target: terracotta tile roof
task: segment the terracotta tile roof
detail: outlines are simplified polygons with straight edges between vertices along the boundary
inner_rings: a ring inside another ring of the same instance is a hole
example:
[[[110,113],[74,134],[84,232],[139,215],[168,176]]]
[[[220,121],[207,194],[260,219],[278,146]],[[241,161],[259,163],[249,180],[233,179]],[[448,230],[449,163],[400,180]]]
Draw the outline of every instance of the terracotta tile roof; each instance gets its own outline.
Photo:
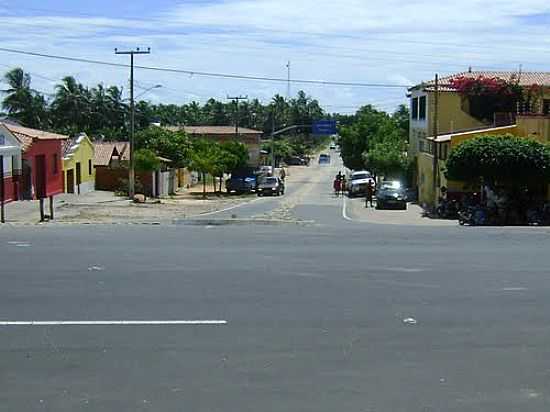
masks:
[[[183,129],[187,134],[194,135],[235,135],[235,126],[187,126],[179,127],[168,127],[169,130],[177,131]],[[239,134],[263,134],[263,132],[256,130],[247,128],[243,128],[239,127]]]
[[[17,133],[16,132],[12,132],[13,134],[16,138],[21,144],[21,148],[22,152],[26,152],[29,149],[33,142],[32,138],[26,135]]]
[[[127,142],[114,142],[118,153],[120,157],[120,160],[124,160],[129,161],[129,143]]]
[[[12,133],[16,133],[18,134],[27,136],[33,139],[46,140],[60,140],[69,139],[69,136],[44,131],[25,127],[11,123],[3,123]]]
[[[451,92],[455,90],[450,85],[450,81],[459,77],[476,78],[481,76],[489,78],[500,78],[508,81],[513,80],[519,80],[519,85],[527,87],[533,85],[546,86],[550,86],[550,72],[521,72],[523,73],[516,72],[479,71],[473,71],[471,72],[463,72],[440,78],[439,80],[440,86],[439,90],[445,92]],[[423,88],[428,91],[434,91],[435,80],[430,80],[430,81],[417,85],[409,90]]]
[[[29,128],[18,125],[11,122],[1,122],[19,141],[21,144],[21,148],[23,152],[27,151],[32,144],[34,139],[41,140],[62,140],[69,139],[69,136],[62,135],[43,131]]]
[[[94,143],[94,165],[99,166],[109,166],[111,160],[114,154],[116,156],[121,156],[121,160],[128,160],[129,156],[128,143],[126,142],[104,142],[100,143]]]

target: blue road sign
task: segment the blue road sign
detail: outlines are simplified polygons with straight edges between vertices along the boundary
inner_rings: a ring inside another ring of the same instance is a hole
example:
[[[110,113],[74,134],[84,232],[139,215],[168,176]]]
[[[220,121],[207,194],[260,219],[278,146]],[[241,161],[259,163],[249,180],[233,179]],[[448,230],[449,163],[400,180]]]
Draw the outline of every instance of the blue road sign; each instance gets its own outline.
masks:
[[[312,133],[315,135],[325,136],[337,134],[337,125],[335,120],[320,120],[313,123],[312,128]]]

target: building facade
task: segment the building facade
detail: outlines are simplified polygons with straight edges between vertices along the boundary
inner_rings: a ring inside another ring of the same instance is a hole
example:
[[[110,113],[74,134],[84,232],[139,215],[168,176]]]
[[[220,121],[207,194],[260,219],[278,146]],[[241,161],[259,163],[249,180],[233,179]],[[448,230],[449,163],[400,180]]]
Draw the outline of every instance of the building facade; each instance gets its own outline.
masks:
[[[19,199],[19,189],[18,180],[21,173],[22,155],[21,148],[21,144],[16,138],[4,125],[0,123],[0,201],[7,203]]]
[[[94,190],[95,185],[94,150],[94,146],[86,134],[82,134],[78,137],[66,140],[63,146],[63,175],[64,189],[65,193],[83,194]]]
[[[21,177],[19,181],[19,189],[20,199],[25,200],[41,199],[54,196],[63,192],[62,153],[62,143],[70,137],[67,136],[24,127],[12,124],[3,124],[16,138],[21,143],[22,156]]]
[[[409,156],[416,161],[416,173],[413,179],[418,191],[419,202],[434,206],[441,194],[440,189],[449,185],[445,180],[443,166],[449,152],[457,142],[483,134],[495,134],[510,133],[523,136],[529,136],[536,132],[541,136],[548,132],[546,122],[541,119],[550,113],[550,88],[550,73],[481,72],[468,71],[440,79],[437,95],[437,120],[434,120],[436,105],[435,81],[426,82],[409,89],[411,119],[410,117]],[[538,122],[531,115],[531,120],[521,119],[518,113],[526,109],[518,107],[514,113],[494,113],[492,121],[482,121],[472,115],[469,101],[461,96],[451,85],[451,80],[461,77],[472,78],[497,78],[509,81],[515,81],[524,88],[539,86],[541,94],[536,107],[527,108],[530,115],[536,114]],[[438,136],[434,143],[435,128],[436,124]],[[438,159],[434,162],[434,154]]]

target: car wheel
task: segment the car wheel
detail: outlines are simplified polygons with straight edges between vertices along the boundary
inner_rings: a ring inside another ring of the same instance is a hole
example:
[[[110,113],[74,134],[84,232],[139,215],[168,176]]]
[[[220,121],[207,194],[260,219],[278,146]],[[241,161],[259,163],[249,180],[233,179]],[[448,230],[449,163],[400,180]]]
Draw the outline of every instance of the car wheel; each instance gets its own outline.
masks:
[[[262,195],[262,193],[258,192],[257,195],[259,197],[263,196]]]

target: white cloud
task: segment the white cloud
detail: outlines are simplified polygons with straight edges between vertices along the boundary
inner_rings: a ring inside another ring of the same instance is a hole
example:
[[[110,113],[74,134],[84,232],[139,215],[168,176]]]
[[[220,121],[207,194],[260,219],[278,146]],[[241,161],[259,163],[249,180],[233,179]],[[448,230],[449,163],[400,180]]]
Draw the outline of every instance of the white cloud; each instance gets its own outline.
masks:
[[[360,0],[337,2],[326,0],[227,0],[219,2],[187,2],[151,17],[138,20],[100,16],[91,18],[49,15],[39,16],[3,16],[0,31],[3,47],[127,63],[127,59],[113,54],[114,47],[125,48],[140,46],[152,46],[152,56],[139,56],[138,64],[218,72],[286,78],[286,61],[292,60],[292,78],[409,85],[432,77],[435,72],[445,73],[464,70],[468,67],[514,69],[522,62],[524,70],[547,70],[549,35],[544,27],[516,22],[519,17],[550,13],[550,3],[538,0],[495,0],[489,8],[483,0],[464,0],[457,6],[431,0],[422,0],[413,2]],[[138,70],[137,79],[166,86],[147,96],[153,100],[181,103],[192,99],[204,101],[210,96],[222,98],[228,94],[241,93],[267,100],[274,93],[286,94],[286,83],[236,81]],[[80,81],[91,84],[100,82],[126,85],[128,69],[40,59],[0,53],[1,67],[19,65],[34,73],[56,79],[68,74],[77,76]],[[389,110],[406,100],[404,89],[374,89],[292,84],[292,90],[304,89],[330,108],[353,109],[367,102]],[[34,81],[40,89],[51,89],[51,82],[35,76]]]

